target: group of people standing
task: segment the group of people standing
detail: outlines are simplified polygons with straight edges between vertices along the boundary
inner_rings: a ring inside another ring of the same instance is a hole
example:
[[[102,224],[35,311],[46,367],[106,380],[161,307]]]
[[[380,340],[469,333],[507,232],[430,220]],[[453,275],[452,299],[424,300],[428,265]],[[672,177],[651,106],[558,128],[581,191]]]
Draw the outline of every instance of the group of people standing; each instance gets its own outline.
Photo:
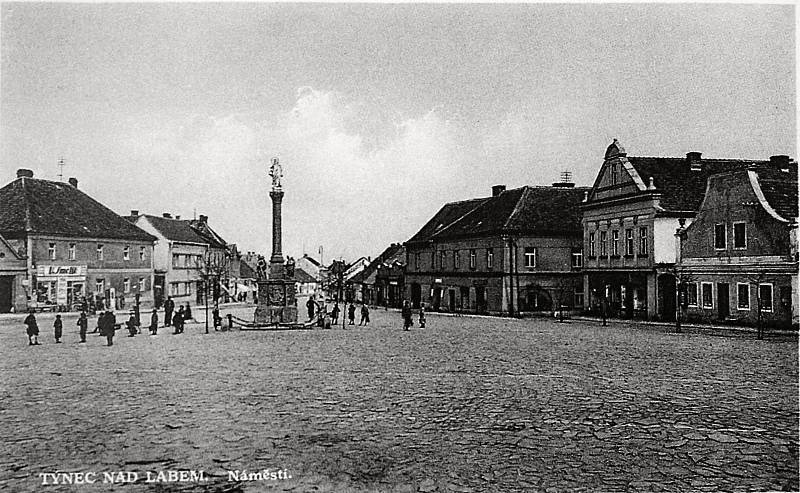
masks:
[[[313,296],[309,298],[306,304],[309,322],[314,319],[315,315],[327,315],[327,309],[324,304],[320,305]],[[339,317],[342,311],[337,300],[330,312],[330,325],[334,326],[338,325]],[[370,313],[367,304],[362,304],[360,311],[361,318],[358,326],[364,326],[369,325],[370,320],[369,315]],[[347,319],[350,325],[355,325],[356,311],[356,304],[352,303],[347,304]],[[322,311],[322,313],[317,312]]]
[[[413,326],[413,315],[412,308],[410,302],[407,300],[405,300],[401,311],[401,315],[403,319],[403,325],[404,330],[409,330],[409,328]],[[420,328],[425,328],[426,323],[425,308],[425,304],[420,304],[419,315],[418,321],[419,321]]]

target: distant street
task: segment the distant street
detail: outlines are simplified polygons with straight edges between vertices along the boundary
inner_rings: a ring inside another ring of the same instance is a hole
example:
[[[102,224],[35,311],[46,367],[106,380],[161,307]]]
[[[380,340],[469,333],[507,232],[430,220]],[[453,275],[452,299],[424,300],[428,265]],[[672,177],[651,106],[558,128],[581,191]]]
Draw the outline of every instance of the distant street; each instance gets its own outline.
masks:
[[[265,490],[474,492],[495,491],[735,491],[798,490],[798,340],[668,333],[665,327],[600,326],[592,322],[428,316],[428,327],[404,332],[398,312],[372,310],[373,326],[290,332],[204,332],[203,324],[189,324],[181,336],[163,328],[155,338],[142,334],[130,339],[120,330],[112,348],[94,333],[81,346],[73,316],[66,317],[64,344],[53,344],[52,317],[40,316],[42,346],[28,347],[21,316],[0,318],[0,462],[0,491],[112,491],[120,486],[100,483],[68,487],[42,486],[41,473],[127,471],[204,470],[207,482],[165,484],[161,491],[261,491]],[[228,471],[257,470],[287,471],[292,479],[230,480]],[[152,491],[154,486],[141,480],[123,491]],[[240,307],[236,315],[252,318],[252,307]]]

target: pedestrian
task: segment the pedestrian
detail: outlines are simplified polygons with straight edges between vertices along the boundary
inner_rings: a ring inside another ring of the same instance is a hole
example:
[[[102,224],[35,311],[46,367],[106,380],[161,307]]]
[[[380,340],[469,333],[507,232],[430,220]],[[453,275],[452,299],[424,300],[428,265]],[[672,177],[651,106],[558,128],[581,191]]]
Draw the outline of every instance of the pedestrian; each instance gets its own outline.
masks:
[[[185,311],[183,316],[183,320],[192,320],[193,318],[191,310],[190,303],[187,302]]]
[[[412,312],[410,304],[406,299],[403,304],[401,312],[404,324],[404,330],[409,330],[409,327],[413,325],[412,316]]]
[[[214,328],[215,331],[218,331],[221,324],[221,318],[220,316],[218,304],[217,303],[212,311],[212,315]]]
[[[106,311],[101,322],[101,328],[103,332],[107,339],[107,345],[112,347],[116,328],[116,317],[114,313],[110,310],[106,310]]]
[[[338,318],[340,313],[340,309],[337,302],[334,306],[331,312],[332,324],[337,326],[338,322]]]
[[[173,321],[172,319],[174,330],[174,334],[179,334],[183,332],[183,327],[182,329],[183,321],[184,309],[182,305],[178,308],[178,312],[173,315]]]
[[[174,310],[175,305],[173,300],[169,295],[164,305],[165,309],[165,327],[168,327],[172,325],[172,314]]]
[[[309,321],[313,319],[314,317],[316,304],[313,296],[310,296],[306,304],[308,315],[308,319]]]
[[[420,328],[425,328],[426,320],[425,311],[425,307],[424,302],[420,304],[419,316],[419,320]]]
[[[361,319],[359,325],[359,326],[364,325],[364,326],[368,325],[370,320],[369,317],[369,311],[368,307],[366,303],[365,302],[362,306],[361,311]]]
[[[354,325],[355,323],[355,314],[356,308],[355,310],[355,305],[351,302],[348,308],[348,317],[349,325]]]
[[[157,309],[153,308],[151,316],[150,326],[149,328],[151,335],[157,335],[158,323],[158,316]]]
[[[129,319],[126,323],[127,328],[129,333],[128,337],[133,337],[135,336],[137,331],[135,314],[132,310],[129,314]]]
[[[34,314],[34,310],[30,309],[28,316],[25,318],[24,323],[27,327],[26,331],[29,339],[29,345],[41,345],[38,341],[38,337],[39,331],[37,322]]]
[[[60,339],[61,339],[63,332],[63,323],[61,319],[61,314],[57,314],[54,323],[54,336],[56,343],[61,343]]]
[[[608,307],[608,303],[606,298],[604,295],[601,299],[600,309],[601,313],[602,323],[603,326],[607,326]]]
[[[88,320],[86,316],[86,312],[82,311],[78,320],[76,324],[79,328],[80,338],[81,338],[80,343],[86,343],[86,337],[88,325]]]

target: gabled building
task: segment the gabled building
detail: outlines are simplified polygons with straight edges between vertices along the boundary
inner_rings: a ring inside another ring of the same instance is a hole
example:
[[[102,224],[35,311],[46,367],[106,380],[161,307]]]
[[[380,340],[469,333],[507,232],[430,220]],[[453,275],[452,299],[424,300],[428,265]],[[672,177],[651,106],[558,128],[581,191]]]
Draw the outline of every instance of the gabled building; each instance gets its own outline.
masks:
[[[162,216],[142,214],[134,209],[127,218],[130,222],[158,239],[154,252],[154,284],[156,305],[160,306],[167,297],[172,297],[176,305],[191,303],[199,304],[204,302],[204,286],[207,281],[210,285],[223,287],[227,278],[228,258],[225,243],[207,226],[207,216],[200,215],[198,220],[184,220],[165,212]],[[213,294],[220,297],[223,293],[217,291]]]
[[[680,271],[683,283],[683,299],[688,319],[706,321],[731,321],[735,323],[756,324],[761,319],[765,324],[784,327],[797,322],[798,256],[797,244],[798,192],[797,163],[784,156],[773,156],[768,163],[751,163],[747,168],[717,173],[709,177],[704,198],[694,221],[680,232]]]
[[[447,204],[406,243],[407,261],[405,272],[406,293],[415,308],[424,303],[433,310],[514,315],[538,312],[551,312],[559,306],[571,307],[583,304],[583,285],[580,272],[582,263],[580,205],[588,188],[577,188],[571,183],[558,183],[551,186],[528,186],[507,191],[503,185],[492,187],[492,196]]]
[[[351,279],[350,283],[356,287],[356,293],[360,293],[360,297],[356,296],[353,300],[370,305],[387,305],[387,300],[390,299],[389,286],[393,286],[391,299],[400,299],[405,291],[403,282],[390,284],[384,280],[378,281],[378,273],[380,269],[399,262],[405,265],[405,250],[401,243],[392,243],[363,269]]]
[[[86,304],[94,307],[123,308],[126,301],[130,305],[138,296],[140,301],[149,302],[153,300],[153,249],[156,238],[126,220],[78,189],[78,181],[71,177],[67,183],[36,179],[31,170],[19,169],[17,179],[0,189],[0,234],[5,238],[4,247],[9,248],[26,261],[25,294],[27,307],[38,309],[61,310],[77,309]],[[22,307],[22,294],[17,283],[12,294],[12,303],[17,310]]]
[[[28,305],[28,299],[26,287],[28,283],[26,258],[4,238],[0,235],[0,313],[21,312],[27,309]]]
[[[585,309],[597,313],[604,304],[611,316],[668,320],[674,320],[676,311],[676,265],[678,260],[676,230],[689,226],[696,216],[704,197],[709,176],[719,172],[742,169],[753,161],[722,159],[702,159],[700,152],[688,152],[685,158],[641,157],[628,156],[621,144],[615,139],[607,149],[598,175],[581,208],[583,213],[584,269]]]

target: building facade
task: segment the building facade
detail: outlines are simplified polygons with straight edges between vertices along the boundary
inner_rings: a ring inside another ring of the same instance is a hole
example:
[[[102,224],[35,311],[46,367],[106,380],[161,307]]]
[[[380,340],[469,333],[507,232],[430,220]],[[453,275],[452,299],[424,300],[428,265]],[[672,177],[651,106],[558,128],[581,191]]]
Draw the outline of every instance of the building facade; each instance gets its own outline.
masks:
[[[153,302],[153,256],[155,237],[128,222],[78,189],[78,182],[73,177],[66,183],[35,179],[31,170],[19,170],[17,179],[0,190],[0,231],[9,247],[26,259],[26,303],[28,308],[54,310],[74,310],[85,306],[119,309],[132,304],[138,296],[140,302]],[[17,306],[21,297],[18,291],[14,298]]]
[[[10,244],[0,235],[0,313],[19,312],[23,311],[28,308],[28,304],[27,287],[29,282],[27,274],[27,266],[26,257]]]
[[[552,313],[560,308],[570,310],[583,304],[583,286],[581,275],[583,256],[581,240],[580,204],[588,188],[575,188],[573,183],[560,183],[550,187],[540,186],[506,190],[504,186],[493,186],[491,197],[446,204],[419,232],[406,243],[407,263],[405,274],[406,294],[416,308],[422,303],[436,311],[521,315],[537,313]]]
[[[798,186],[797,165],[786,156],[773,156],[768,164],[751,164],[748,168],[715,174],[709,177],[705,197],[694,223],[680,231],[680,270],[682,277],[683,302],[688,319],[702,321],[728,321],[741,324],[756,324],[760,321],[772,326],[787,327],[798,322],[796,297],[798,278],[797,228]]]

